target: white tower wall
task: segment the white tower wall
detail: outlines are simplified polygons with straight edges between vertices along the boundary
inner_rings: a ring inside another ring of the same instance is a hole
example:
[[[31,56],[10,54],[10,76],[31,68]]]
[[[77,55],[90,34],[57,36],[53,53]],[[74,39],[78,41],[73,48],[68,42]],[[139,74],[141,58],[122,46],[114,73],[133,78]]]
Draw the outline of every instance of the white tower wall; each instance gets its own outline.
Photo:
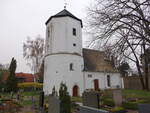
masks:
[[[51,19],[46,25],[46,54],[45,58],[44,75],[44,89],[43,89],[46,95],[50,94],[52,91],[52,89],[55,85],[56,90],[59,91],[60,84],[61,82],[66,83],[69,93],[71,96],[73,93],[73,88],[76,84],[78,87],[78,93],[80,96],[83,91],[83,74],[82,72],[84,64],[83,65],[82,48],[82,32],[81,21],[78,20],[68,16],[63,16],[65,17],[57,17],[51,18]],[[73,29],[77,30],[76,31],[76,35],[73,35]],[[72,66],[73,70],[70,70],[70,64],[72,64]]]
[[[82,71],[83,65],[83,58],[80,56],[69,54],[56,54],[48,56],[45,59],[45,70],[44,72],[45,76],[44,83],[47,83],[44,86],[44,91],[46,94],[50,94],[52,91],[52,89],[55,85],[56,90],[59,91],[59,87],[61,82],[66,83],[66,84],[68,88],[69,94],[72,95],[72,90],[73,86],[78,85],[79,87],[79,94],[80,96],[83,91],[83,75]],[[73,70],[70,70],[70,66],[71,62],[73,65]]]
[[[77,53],[81,55],[82,55],[82,30],[80,21],[77,20],[69,17],[62,17],[58,18],[52,18],[52,20],[47,24],[47,28],[46,32],[47,31],[46,35],[47,39],[47,45],[49,45],[49,47],[47,47],[47,54],[57,53],[61,52],[70,53]],[[75,37],[72,33],[72,29],[75,28],[76,30],[76,35]],[[48,29],[49,31],[49,38],[48,35]],[[76,46],[73,46],[73,44],[76,44]]]

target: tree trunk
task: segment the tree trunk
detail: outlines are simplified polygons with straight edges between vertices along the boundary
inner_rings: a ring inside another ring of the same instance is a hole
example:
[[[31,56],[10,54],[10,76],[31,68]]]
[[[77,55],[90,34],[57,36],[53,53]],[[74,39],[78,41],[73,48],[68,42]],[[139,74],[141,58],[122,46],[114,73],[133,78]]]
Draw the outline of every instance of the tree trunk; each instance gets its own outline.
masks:
[[[146,52],[145,43],[143,41],[143,45],[144,55],[144,68],[145,82],[145,88],[148,92],[149,88],[149,82],[148,69],[148,57],[147,59],[148,56]]]
[[[146,89],[145,86],[144,80],[142,75],[142,71],[141,73],[139,62],[137,60],[136,64],[138,71],[141,83],[143,91],[144,90]]]
[[[135,55],[136,62],[136,66],[138,71],[138,75],[139,74],[142,87],[143,90],[145,90],[145,85],[142,73],[140,67],[139,61],[136,54],[135,53],[134,49],[133,48],[129,42],[130,41],[126,40],[133,53],[134,57]]]

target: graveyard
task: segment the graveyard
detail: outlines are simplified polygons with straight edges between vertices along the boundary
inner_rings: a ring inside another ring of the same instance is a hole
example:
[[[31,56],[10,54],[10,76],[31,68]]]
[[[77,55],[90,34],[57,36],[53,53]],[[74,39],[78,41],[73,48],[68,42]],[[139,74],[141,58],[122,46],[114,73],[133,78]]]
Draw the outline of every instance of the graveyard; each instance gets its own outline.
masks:
[[[0,58],[0,113],[150,113],[150,12],[150,0],[82,0],[78,1],[74,0],[56,0],[52,1],[48,0],[15,0],[11,1],[5,0],[1,0],[0,9],[1,26],[0,37],[0,49],[1,53]]]
[[[91,107],[95,109],[98,109],[110,112],[111,113],[137,113],[137,112],[139,109],[139,104],[150,104],[150,92],[139,90],[121,90],[121,97],[122,95],[121,99],[118,97],[117,96],[118,100],[115,100],[114,96],[113,98],[113,91],[115,90],[109,89],[111,90],[96,91],[97,94],[99,94],[98,98],[93,96],[93,94],[88,96],[83,95],[82,97],[71,97],[71,101],[70,103],[71,109],[70,113],[75,113],[86,112],[83,110],[88,108],[84,107],[86,108],[80,108],[83,104],[83,106]],[[54,109],[56,108],[54,107],[60,107],[54,105],[58,103],[56,101],[55,103],[55,99],[53,100],[52,96],[45,96],[44,98],[44,102],[41,110],[40,100],[41,102],[40,95],[40,91],[31,91],[29,92],[21,92],[18,97],[18,95],[17,93],[12,95],[8,93],[1,93],[0,104],[0,113],[52,113],[47,110],[51,108]],[[117,103],[114,101],[119,101],[121,100],[118,105],[114,105]],[[52,100],[52,104],[50,106],[49,104],[50,100]],[[80,110],[82,109],[82,111],[78,112],[79,108]],[[54,111],[55,113],[59,111]],[[94,91],[89,91],[92,92],[96,92]],[[118,112],[118,111],[122,111],[123,112]],[[98,112],[96,113],[100,113],[102,112]],[[61,108],[57,109],[58,110]]]

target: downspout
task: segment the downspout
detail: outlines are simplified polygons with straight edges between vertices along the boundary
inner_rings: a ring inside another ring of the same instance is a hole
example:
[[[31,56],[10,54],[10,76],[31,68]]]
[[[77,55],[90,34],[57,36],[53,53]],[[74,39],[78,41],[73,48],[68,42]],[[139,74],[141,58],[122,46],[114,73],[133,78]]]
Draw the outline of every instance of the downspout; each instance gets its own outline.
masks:
[[[85,79],[85,72],[83,70],[83,89],[84,91],[86,86]]]
[[[106,76],[106,73],[104,68],[104,89],[106,89],[107,88],[106,83],[107,85],[107,80],[105,76]]]

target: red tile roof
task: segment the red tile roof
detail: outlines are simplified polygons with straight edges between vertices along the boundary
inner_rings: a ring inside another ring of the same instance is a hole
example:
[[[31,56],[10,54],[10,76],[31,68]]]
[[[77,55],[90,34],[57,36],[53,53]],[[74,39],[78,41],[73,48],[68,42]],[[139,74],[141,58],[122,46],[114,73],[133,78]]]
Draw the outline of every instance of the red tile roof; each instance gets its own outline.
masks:
[[[16,73],[16,77],[20,78],[24,78],[24,82],[34,82],[34,75],[29,73]]]

